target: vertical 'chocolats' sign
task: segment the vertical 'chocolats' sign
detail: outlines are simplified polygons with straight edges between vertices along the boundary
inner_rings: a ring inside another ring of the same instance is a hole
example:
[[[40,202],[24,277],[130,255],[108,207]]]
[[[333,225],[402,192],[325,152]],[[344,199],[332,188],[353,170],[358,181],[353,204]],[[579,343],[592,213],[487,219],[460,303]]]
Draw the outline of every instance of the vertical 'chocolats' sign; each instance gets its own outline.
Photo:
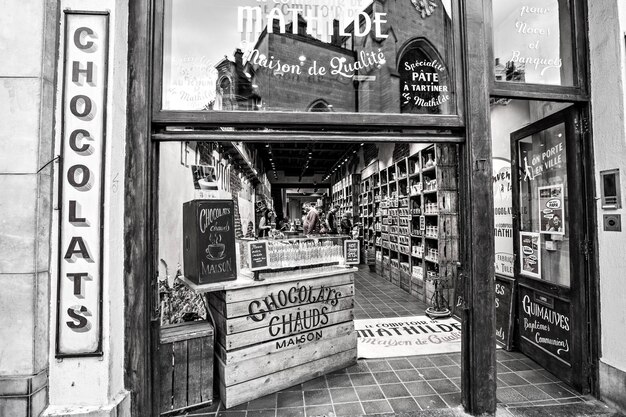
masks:
[[[62,126],[61,211],[59,217],[59,272],[58,283],[56,353],[57,357],[102,355],[102,283],[104,175],[104,164],[106,129],[107,60],[108,50],[108,13],[65,11],[65,42],[63,69]]]
[[[234,220],[234,205],[232,200],[193,200],[183,205],[184,251],[184,272],[186,277],[197,284],[204,284],[221,281],[236,279],[236,258]]]

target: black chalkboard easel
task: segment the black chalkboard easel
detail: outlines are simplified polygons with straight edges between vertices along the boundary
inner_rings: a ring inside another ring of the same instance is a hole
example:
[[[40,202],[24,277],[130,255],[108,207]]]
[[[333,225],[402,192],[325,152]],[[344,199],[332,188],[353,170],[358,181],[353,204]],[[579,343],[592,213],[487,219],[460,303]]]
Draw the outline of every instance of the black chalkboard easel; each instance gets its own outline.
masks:
[[[496,342],[506,350],[511,350],[512,346],[515,313],[514,308],[516,291],[515,290],[515,280],[512,278],[496,275],[495,280],[495,294],[496,316]]]

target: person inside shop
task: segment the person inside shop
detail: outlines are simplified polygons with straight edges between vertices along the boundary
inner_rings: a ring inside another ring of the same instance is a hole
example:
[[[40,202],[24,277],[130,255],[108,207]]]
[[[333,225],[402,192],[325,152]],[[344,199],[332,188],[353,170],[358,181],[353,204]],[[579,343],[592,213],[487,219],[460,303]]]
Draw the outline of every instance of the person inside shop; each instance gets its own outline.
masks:
[[[326,224],[326,213],[325,213],[322,211],[320,211],[319,214],[320,234],[328,234],[328,230]]]
[[[304,229],[303,231],[305,235],[307,235],[319,233],[320,222],[319,217],[319,211],[318,211],[315,203],[311,203],[308,210],[304,223]]]
[[[278,223],[278,230],[283,231],[289,231],[290,229],[290,223],[289,218],[288,216],[284,216]]]
[[[325,224],[327,231],[327,233],[332,234],[336,234],[338,233],[337,222],[336,215],[337,217],[337,212],[340,206],[336,203],[328,212],[326,217]]]
[[[310,210],[310,206],[307,204],[306,204],[302,206],[302,215],[300,224],[301,228],[299,226],[299,231],[302,231],[304,234],[305,226],[307,223],[306,219],[309,211]]]
[[[258,232],[258,238],[265,238],[269,237],[269,233],[271,229],[271,211],[266,208],[263,212],[259,221]]]
[[[342,217],[342,219],[340,225],[341,230],[341,234],[346,235],[351,235],[352,229],[352,223],[351,219],[353,214],[349,212],[345,212]]]

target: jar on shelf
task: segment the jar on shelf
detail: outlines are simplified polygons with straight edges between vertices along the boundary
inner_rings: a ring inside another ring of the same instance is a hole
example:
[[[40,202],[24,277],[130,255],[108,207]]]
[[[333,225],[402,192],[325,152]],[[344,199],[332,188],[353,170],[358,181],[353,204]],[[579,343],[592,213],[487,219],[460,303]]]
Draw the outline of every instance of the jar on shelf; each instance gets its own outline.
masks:
[[[427,160],[425,163],[425,167],[428,168],[435,166],[435,162],[433,158],[433,154],[432,153],[428,153],[427,156]]]

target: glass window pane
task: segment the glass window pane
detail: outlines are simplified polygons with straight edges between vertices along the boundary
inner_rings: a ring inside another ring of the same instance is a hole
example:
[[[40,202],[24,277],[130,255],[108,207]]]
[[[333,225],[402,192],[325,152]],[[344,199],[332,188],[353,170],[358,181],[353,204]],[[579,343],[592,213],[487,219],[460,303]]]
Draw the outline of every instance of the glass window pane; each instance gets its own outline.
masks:
[[[493,26],[495,66],[494,70],[496,81],[505,81],[527,83],[570,86],[574,85],[573,64],[572,29],[570,9],[570,0],[493,0]]]
[[[569,218],[568,204],[565,128],[563,123],[518,141],[520,174],[519,184],[520,188],[520,260],[521,274],[568,287],[570,286]]]
[[[392,2],[355,0],[164,0],[162,108],[166,110],[317,112],[444,114],[456,114],[456,93],[454,88],[452,0],[400,0]]]

